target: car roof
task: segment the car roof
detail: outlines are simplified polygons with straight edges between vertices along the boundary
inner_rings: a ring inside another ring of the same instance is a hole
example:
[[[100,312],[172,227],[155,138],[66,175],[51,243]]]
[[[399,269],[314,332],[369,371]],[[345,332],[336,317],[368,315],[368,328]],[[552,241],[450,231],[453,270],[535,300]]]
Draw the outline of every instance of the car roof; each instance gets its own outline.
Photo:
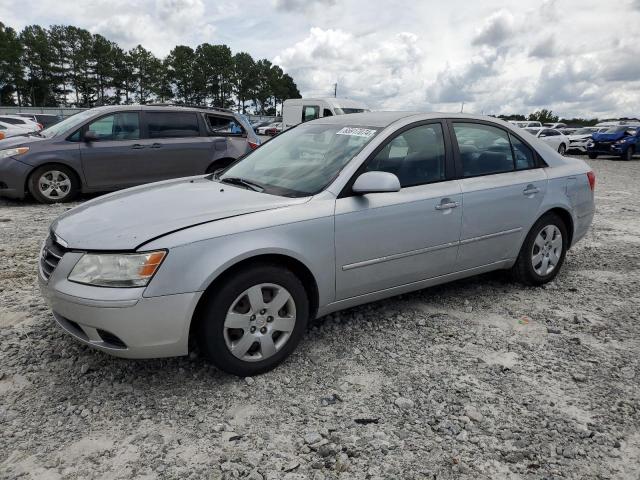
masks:
[[[432,112],[402,111],[373,111],[368,112],[331,116],[313,120],[313,123],[332,124],[348,126],[361,126],[386,127],[402,119],[410,118],[415,121],[442,119],[465,120],[475,120],[488,121],[513,128],[514,125],[497,118],[484,115],[466,114],[462,113]]]
[[[106,113],[114,111],[166,111],[186,111],[191,112],[196,111],[204,113],[227,115],[235,116],[235,112],[226,109],[208,108],[206,107],[170,105],[162,104],[150,104],[146,105],[114,105],[94,107],[91,110],[101,113]]]

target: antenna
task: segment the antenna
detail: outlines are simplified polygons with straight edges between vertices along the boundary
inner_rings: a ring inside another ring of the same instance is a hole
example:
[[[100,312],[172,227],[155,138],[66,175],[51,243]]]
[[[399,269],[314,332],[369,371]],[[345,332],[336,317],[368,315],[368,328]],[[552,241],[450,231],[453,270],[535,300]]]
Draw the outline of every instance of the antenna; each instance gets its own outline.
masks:
[[[337,98],[337,88],[338,84],[336,82],[334,85],[334,98]]]

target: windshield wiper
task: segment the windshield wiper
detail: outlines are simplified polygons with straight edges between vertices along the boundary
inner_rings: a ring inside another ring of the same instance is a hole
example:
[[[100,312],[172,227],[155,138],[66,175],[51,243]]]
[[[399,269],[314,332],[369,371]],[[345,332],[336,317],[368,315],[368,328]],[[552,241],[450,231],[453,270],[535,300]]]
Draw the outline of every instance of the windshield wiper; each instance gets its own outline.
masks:
[[[250,189],[254,191],[261,192],[265,190],[265,188],[259,184],[239,177],[226,177],[220,180],[222,183],[226,183],[243,186]]]

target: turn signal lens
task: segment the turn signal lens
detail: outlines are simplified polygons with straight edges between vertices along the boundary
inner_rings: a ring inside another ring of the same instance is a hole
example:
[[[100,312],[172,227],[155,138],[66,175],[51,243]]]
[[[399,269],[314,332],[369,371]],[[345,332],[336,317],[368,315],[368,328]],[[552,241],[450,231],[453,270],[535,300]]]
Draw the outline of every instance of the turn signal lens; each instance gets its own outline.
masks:
[[[593,171],[589,171],[587,174],[589,184],[591,191],[594,191],[595,187],[596,179],[595,174]]]
[[[163,251],[158,251],[152,253],[148,255],[144,263],[140,268],[138,273],[140,277],[146,278],[153,276],[153,275],[161,263],[167,253]]]

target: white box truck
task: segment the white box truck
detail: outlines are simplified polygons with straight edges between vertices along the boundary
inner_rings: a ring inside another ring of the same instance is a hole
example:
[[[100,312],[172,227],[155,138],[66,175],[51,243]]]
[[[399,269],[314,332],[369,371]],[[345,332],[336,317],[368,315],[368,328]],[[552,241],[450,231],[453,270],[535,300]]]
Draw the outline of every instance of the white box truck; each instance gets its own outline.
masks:
[[[310,99],[291,99],[285,100],[282,111],[283,123],[283,129],[291,128],[297,124],[323,117],[370,111],[368,107],[362,103],[353,100],[334,98],[315,98]]]

